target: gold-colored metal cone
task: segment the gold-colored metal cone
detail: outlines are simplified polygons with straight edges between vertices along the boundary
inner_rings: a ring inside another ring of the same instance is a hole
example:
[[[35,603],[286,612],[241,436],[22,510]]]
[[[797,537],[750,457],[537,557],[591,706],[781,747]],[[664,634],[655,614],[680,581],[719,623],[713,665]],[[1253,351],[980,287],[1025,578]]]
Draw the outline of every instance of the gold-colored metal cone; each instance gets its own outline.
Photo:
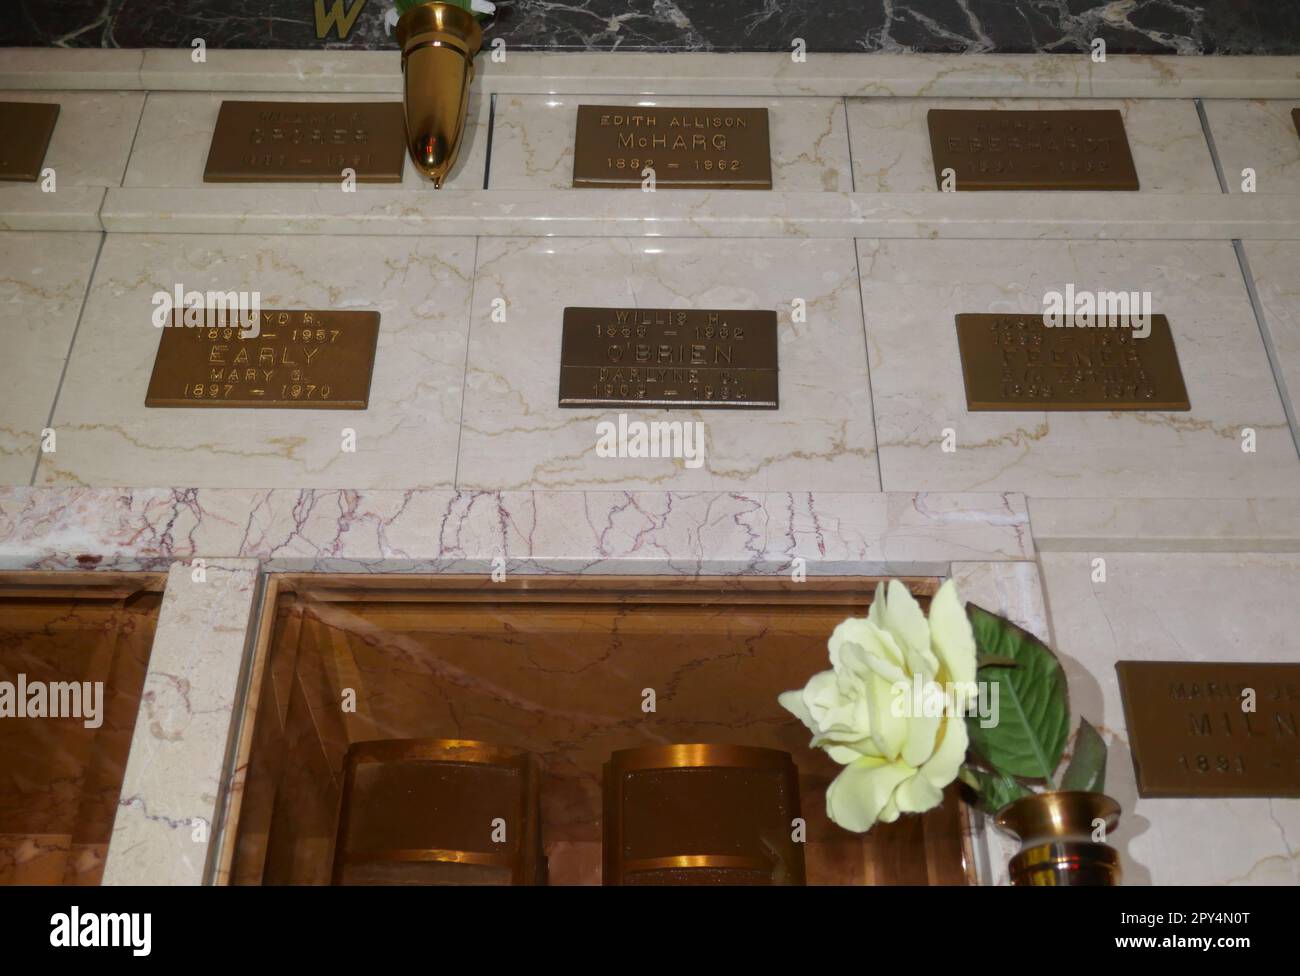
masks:
[[[475,17],[462,8],[441,2],[430,2],[409,9],[399,19],[396,30],[398,42],[401,46],[404,81],[404,103],[408,152],[419,171],[440,188],[456,162],[467,117],[469,91],[474,75],[474,58],[482,45],[482,32]]]

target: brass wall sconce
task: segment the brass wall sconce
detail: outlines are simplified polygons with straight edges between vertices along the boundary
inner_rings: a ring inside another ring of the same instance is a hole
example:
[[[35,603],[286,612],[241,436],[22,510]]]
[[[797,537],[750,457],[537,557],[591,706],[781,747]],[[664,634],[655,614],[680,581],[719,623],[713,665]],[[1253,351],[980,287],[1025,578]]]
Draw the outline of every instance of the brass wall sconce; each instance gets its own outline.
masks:
[[[482,31],[474,14],[452,3],[426,2],[411,6],[399,3],[399,10],[405,8],[397,23],[396,33],[402,52],[407,149],[413,162],[422,174],[440,188],[456,162],[466,121],[470,86],[475,74],[474,57],[482,47]]]
[[[604,884],[805,884],[804,846],[794,840],[795,820],[800,816],[798,774],[790,754],[779,750],[729,745],[684,744],[615,751],[604,768]]]
[[[534,884],[546,882],[546,863],[541,841],[539,762],[531,753],[474,741],[451,739],[394,739],[353,743],[346,754],[340,816],[333,866],[334,884]]]

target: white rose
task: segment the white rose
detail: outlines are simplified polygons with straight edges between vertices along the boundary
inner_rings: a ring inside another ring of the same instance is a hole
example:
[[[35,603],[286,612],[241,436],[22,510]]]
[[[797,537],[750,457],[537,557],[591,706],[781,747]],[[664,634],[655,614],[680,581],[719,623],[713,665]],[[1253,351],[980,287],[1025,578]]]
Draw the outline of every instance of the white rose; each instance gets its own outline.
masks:
[[[910,692],[917,675],[924,686],[935,683],[949,690],[958,704],[965,705],[975,692],[976,654],[972,628],[951,579],[943,584],[931,602],[929,620],[903,584],[895,580],[879,586],[867,618],[849,618],[837,625],[828,642],[832,670],[814,675],[803,689],[783,693],[778,700],[813,732],[812,747],[824,748],[831,758],[845,766],[826,792],[828,817],[846,829],[862,833],[879,821],[892,822],[902,813],[920,813],[941,803],[943,789],[955,779],[965,757],[968,741],[964,718],[959,714],[912,714],[894,704],[901,681]]]

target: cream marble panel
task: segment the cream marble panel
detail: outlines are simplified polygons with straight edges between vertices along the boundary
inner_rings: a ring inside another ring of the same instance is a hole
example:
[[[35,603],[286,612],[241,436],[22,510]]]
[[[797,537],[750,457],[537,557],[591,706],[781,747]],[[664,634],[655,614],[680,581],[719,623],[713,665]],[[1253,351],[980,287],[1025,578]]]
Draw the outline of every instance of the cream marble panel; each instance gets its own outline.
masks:
[[[858,192],[937,192],[927,121],[929,109],[1001,109],[1005,110],[1120,109],[1142,192],[1173,193],[1220,193],[1220,187],[1194,102],[1189,99],[1087,99],[872,98],[847,100],[855,185]]]
[[[871,491],[878,489],[870,394],[852,245],[843,241],[750,240],[743,243],[659,238],[647,240],[548,238],[480,240],[457,487],[474,489],[597,488]],[[780,410],[712,410],[562,409],[557,406],[563,310],[566,305],[634,308],[771,309],[779,316]],[[616,421],[621,411],[632,419],[703,422],[708,456],[700,467],[688,468],[682,459],[601,458],[595,453],[598,421]],[[806,323],[792,323],[792,302],[806,301]],[[507,322],[492,322],[493,303],[503,298]]]
[[[203,882],[225,771],[227,741],[239,692],[239,679],[256,595],[258,566],[254,559],[207,561],[200,576],[188,563],[177,563],[170,569],[119,800],[103,878],[104,885],[195,885]]]
[[[1297,661],[1296,633],[1300,630],[1300,560],[1290,555],[1248,554],[1042,553],[1041,557],[1057,651],[1067,671],[1073,710],[1094,720],[1110,745],[1106,791],[1120,802],[1124,812],[1111,842],[1121,851],[1126,884],[1300,884],[1300,799],[1138,799],[1114,663],[1119,660]],[[1106,582],[1092,583],[1092,559],[1106,559]]]
[[[1270,339],[1284,392],[1292,409],[1292,419],[1295,423],[1300,403],[1300,243],[1246,241],[1243,246],[1268,334]],[[1300,430],[1296,430],[1297,443],[1300,447]]]
[[[190,237],[158,235],[110,235],[105,244],[55,415],[59,451],[39,467],[38,484],[307,487],[434,487],[451,485],[454,471],[474,242],[464,239]],[[382,313],[368,410],[318,410],[145,408],[144,398],[161,333],[151,324],[152,295],[181,283],[187,289],[260,290],[262,309],[363,309]],[[341,452],[341,429],[356,430],[356,452]]]
[[[1226,99],[1208,99],[1203,104],[1229,192],[1242,193],[1243,169],[1252,167],[1256,175],[1256,193],[1300,195],[1300,135],[1290,113],[1300,107],[1300,100]]]
[[[629,96],[498,94],[493,126],[491,189],[571,189],[577,109],[579,105],[659,106],[673,108],[768,108],[773,189],[795,191],[847,191],[852,190],[847,130],[843,100],[827,98],[766,98],[719,96],[641,98]]]
[[[120,186],[146,96],[139,92],[25,91],[2,93],[0,100],[9,101],[59,103],[60,110],[43,166],[55,168],[59,186],[88,186],[103,187]]]
[[[0,342],[4,343],[0,363],[0,485],[28,485],[31,481],[41,443],[41,431],[47,424],[99,248],[99,233],[10,232],[0,234]]]
[[[219,186],[204,183],[203,173],[222,100],[309,102],[400,102],[400,96],[370,95],[324,95],[280,92],[254,93],[236,91],[220,93],[152,92],[147,100],[124,183],[128,187],[186,187]],[[481,189],[483,185],[488,143],[488,112],[486,100],[476,94],[471,97],[468,119],[457,165],[443,189]],[[360,184],[354,194],[340,194],[346,201],[360,206],[367,196],[394,188],[393,184]],[[256,209],[256,198],[247,194],[261,184],[238,185],[220,184],[234,205],[247,196],[249,209]],[[415,170],[407,156],[401,186],[434,192],[433,187]],[[279,190],[296,184],[271,184]]]
[[[1035,546],[1041,551],[1076,551],[1097,548],[1109,551],[1300,552],[1300,497],[1282,498],[1193,499],[1167,498],[1034,498],[1030,509]]]
[[[1229,243],[866,241],[860,243],[862,283],[884,489],[1011,490],[1051,497],[1294,497],[1300,493],[1300,465],[1233,250]],[[1192,408],[1190,412],[967,412],[954,318],[960,312],[1039,312],[1045,291],[1063,288],[1070,281],[1078,289],[1150,290],[1154,311],[1169,318]],[[1256,431],[1256,453],[1242,452],[1241,431],[1247,425]],[[942,452],[943,429],[955,430],[956,451]]]
[[[857,238],[1211,240],[1247,239],[1300,240],[1300,197],[1154,194],[1125,194],[1117,207],[1099,209],[1099,194],[1086,192],[924,193],[843,194],[839,193],[678,190],[648,193],[593,189],[559,194],[550,190],[467,190],[445,194],[414,188],[373,189],[360,199],[332,188],[316,189],[283,185],[233,188],[113,188],[108,190],[101,221],[108,232],[158,233],[160,226],[177,233],[464,235],[491,236],[656,236],[734,238]]]

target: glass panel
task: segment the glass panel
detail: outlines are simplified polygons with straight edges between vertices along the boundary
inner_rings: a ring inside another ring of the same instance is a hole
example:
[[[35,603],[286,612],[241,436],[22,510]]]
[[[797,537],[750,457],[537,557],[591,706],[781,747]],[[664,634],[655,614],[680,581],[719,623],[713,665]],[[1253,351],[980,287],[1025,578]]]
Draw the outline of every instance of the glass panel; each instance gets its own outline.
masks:
[[[153,576],[110,574],[95,579],[83,574],[0,574],[0,769],[0,884],[99,884],[122,783],[161,600],[162,579]]]
[[[602,857],[602,767],[615,750],[672,743],[717,743],[765,747],[789,751],[798,766],[802,813],[808,823],[806,853],[808,883],[968,883],[973,866],[966,846],[965,817],[954,791],[940,809],[856,836],[827,821],[824,791],[840,767],[809,746],[807,730],[777,704],[777,696],[827,667],[826,639],[840,619],[866,613],[876,580],[731,578],[525,577],[494,585],[476,577],[273,577],[274,619],[258,658],[241,747],[249,774],[225,844],[233,883],[329,883],[347,749],[355,741],[416,738],[470,739],[534,753],[541,761],[542,836],[554,883],[600,884]],[[925,605],[938,580],[908,580]]]

